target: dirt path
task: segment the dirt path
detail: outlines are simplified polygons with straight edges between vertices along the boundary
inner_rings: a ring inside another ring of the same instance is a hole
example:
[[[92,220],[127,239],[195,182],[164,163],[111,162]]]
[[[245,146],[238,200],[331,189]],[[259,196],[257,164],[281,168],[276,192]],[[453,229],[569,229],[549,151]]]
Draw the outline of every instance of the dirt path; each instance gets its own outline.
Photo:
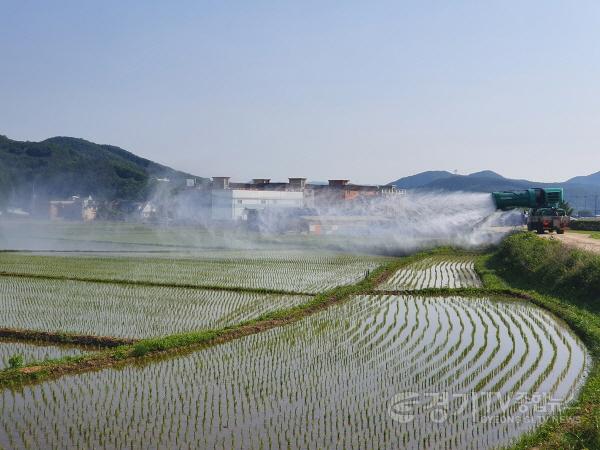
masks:
[[[551,234],[551,235],[545,233],[544,238],[557,239],[568,245],[573,246],[584,250],[591,251],[596,253],[600,253],[600,239],[593,238],[588,235],[579,233],[571,233],[567,231],[564,235]]]

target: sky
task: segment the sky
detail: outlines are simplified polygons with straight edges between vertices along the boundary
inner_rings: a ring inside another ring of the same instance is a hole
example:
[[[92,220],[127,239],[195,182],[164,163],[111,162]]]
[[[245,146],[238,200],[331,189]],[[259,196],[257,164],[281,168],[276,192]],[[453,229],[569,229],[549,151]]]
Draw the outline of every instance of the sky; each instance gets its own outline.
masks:
[[[147,158],[199,176],[231,176],[238,180],[263,177],[278,180],[300,176],[315,180],[346,178],[362,183],[384,183],[425,170],[455,170],[463,174],[490,168],[508,177],[552,182],[600,171],[600,2],[594,1],[388,1],[174,1],[56,1],[0,0],[0,133],[13,139],[38,141],[55,135],[80,137],[98,143],[116,145]]]

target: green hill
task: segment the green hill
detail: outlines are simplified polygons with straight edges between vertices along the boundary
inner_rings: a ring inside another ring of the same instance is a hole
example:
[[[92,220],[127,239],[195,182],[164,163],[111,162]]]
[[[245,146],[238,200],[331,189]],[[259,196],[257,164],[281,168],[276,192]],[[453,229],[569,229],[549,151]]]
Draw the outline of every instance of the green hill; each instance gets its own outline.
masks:
[[[401,189],[412,189],[419,188],[435,181],[453,177],[453,174],[447,171],[427,171],[418,174],[401,178],[390,183],[389,184]]]
[[[170,178],[169,187],[176,188],[184,184],[186,179],[192,176],[140,157],[118,147],[107,145],[100,145],[82,139],[67,137],[54,137],[40,142],[16,141],[0,135],[0,204],[9,202],[18,205],[30,205],[33,199],[43,201],[52,198],[68,198],[73,195],[92,196],[101,200],[109,200],[142,201],[150,195],[158,182],[156,178]]]

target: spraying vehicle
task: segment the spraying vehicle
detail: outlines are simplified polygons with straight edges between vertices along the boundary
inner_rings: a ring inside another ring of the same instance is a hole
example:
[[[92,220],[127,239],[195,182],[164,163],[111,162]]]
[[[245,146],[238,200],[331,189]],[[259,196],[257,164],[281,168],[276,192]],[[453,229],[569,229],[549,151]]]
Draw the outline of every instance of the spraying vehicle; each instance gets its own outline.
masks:
[[[556,231],[559,234],[563,234],[570,221],[564,209],[559,206],[563,203],[564,197],[562,188],[532,188],[527,190],[505,191],[493,192],[492,196],[495,204],[498,209],[505,210],[520,208],[528,209],[527,227],[529,231],[537,231],[538,234],[543,234],[546,230],[550,232]]]

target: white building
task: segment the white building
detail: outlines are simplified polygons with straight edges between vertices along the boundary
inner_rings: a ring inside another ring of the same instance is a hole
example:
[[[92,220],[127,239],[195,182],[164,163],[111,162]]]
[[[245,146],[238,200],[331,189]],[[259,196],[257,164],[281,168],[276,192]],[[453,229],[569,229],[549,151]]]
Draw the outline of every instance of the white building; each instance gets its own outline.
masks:
[[[140,210],[140,215],[143,220],[148,220],[156,216],[157,212],[157,207],[151,202],[147,202]]]
[[[300,191],[266,190],[236,189],[214,189],[211,191],[212,209],[212,219],[217,221],[246,220],[248,210],[259,210],[279,208],[302,208],[304,205],[304,193]]]

